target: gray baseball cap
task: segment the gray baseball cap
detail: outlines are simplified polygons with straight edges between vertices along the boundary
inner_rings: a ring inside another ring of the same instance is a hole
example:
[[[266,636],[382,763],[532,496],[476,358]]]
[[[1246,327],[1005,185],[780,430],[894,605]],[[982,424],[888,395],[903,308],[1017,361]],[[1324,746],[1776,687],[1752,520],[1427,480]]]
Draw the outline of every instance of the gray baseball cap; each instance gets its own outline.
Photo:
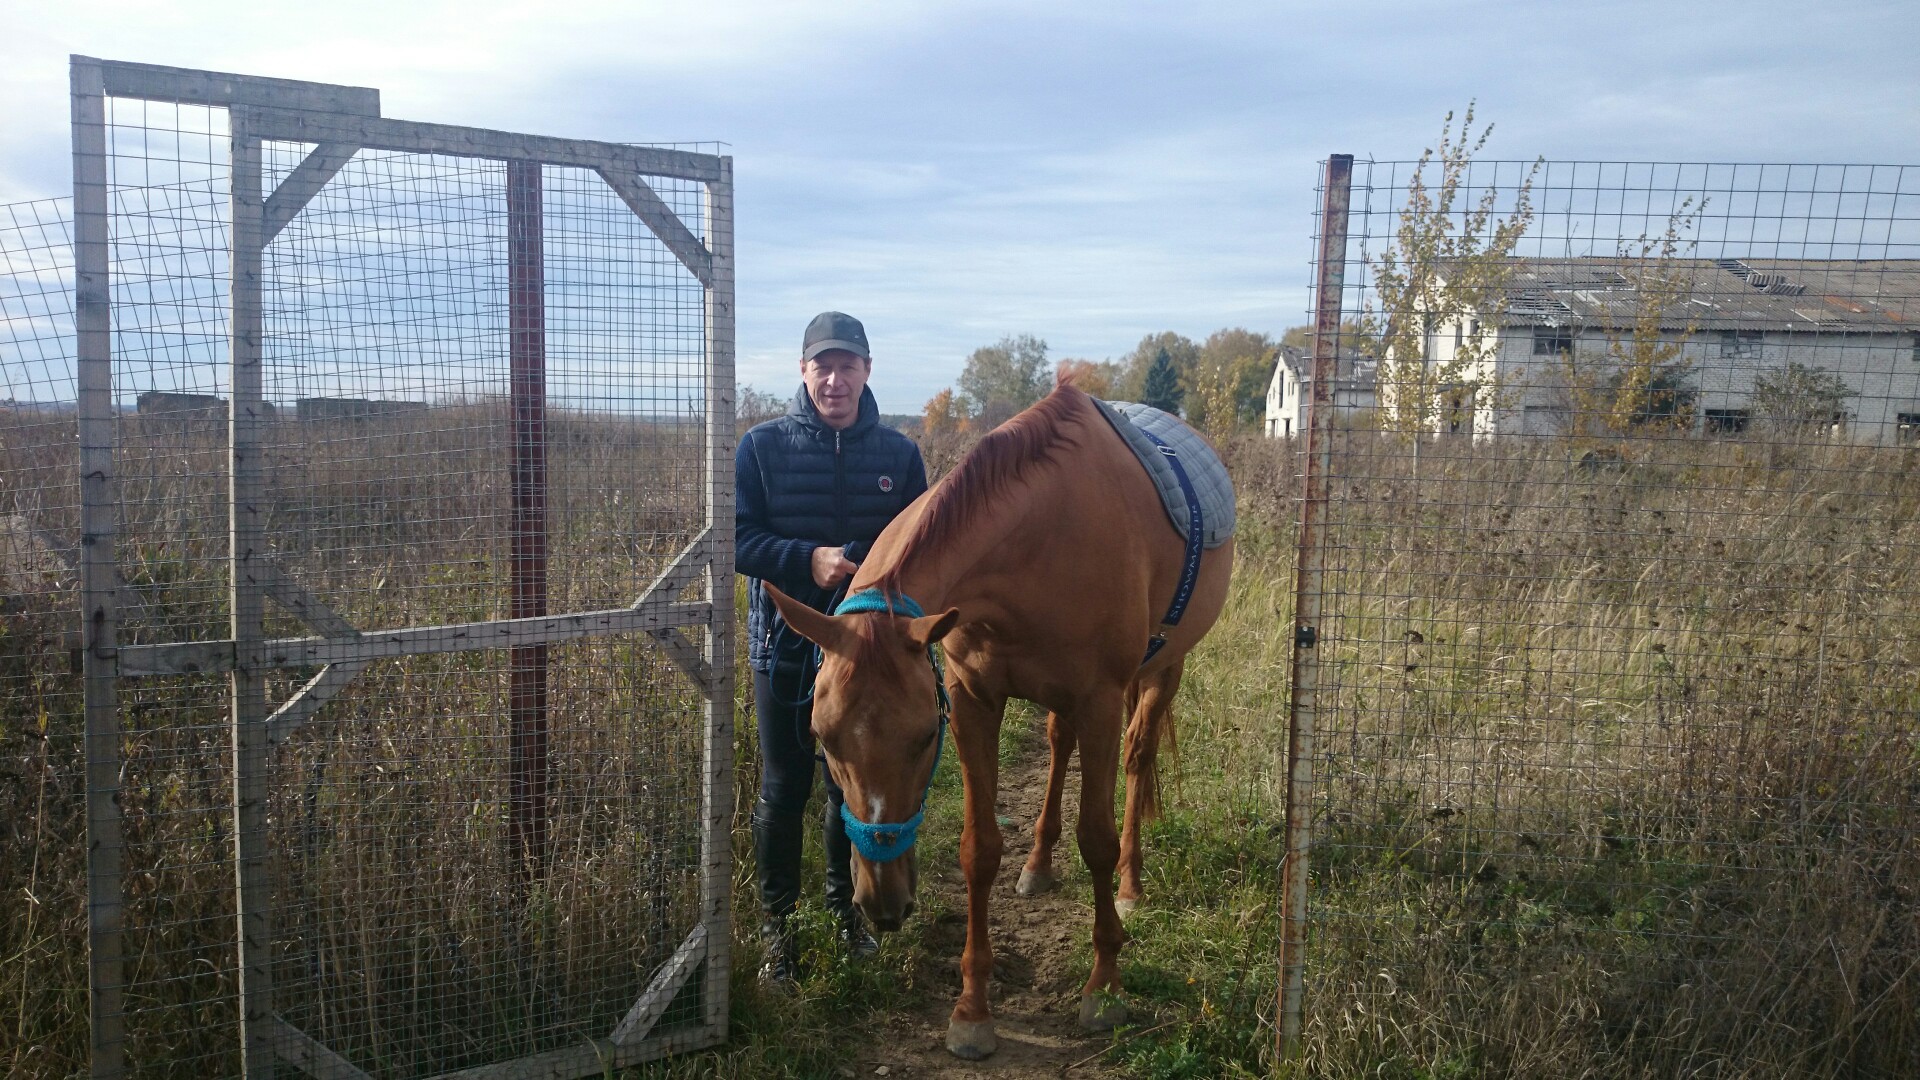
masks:
[[[870,361],[871,357],[864,327],[858,319],[838,311],[827,311],[816,316],[807,327],[803,341],[802,361],[809,360],[824,352],[836,349],[850,351]]]

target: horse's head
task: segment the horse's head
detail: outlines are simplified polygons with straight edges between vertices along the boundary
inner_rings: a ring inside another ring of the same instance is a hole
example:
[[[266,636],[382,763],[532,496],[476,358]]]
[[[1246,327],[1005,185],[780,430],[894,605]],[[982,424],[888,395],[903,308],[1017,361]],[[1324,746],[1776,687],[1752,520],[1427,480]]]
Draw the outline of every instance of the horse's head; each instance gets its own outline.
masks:
[[[766,585],[766,590],[791,628],[821,648],[823,659],[814,690],[812,730],[847,801],[849,835],[854,839],[855,904],[879,930],[897,930],[912,911],[917,879],[917,858],[911,849],[944,734],[939,703],[941,691],[929,655],[929,647],[951,631],[959,618],[956,610],[913,618],[882,611],[833,616],[822,614]]]

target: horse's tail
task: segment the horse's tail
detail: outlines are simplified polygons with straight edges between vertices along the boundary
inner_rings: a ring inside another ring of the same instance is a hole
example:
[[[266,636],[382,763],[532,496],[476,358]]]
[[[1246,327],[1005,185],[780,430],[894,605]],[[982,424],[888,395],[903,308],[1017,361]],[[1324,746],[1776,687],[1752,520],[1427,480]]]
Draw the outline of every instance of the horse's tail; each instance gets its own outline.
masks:
[[[1172,704],[1182,677],[1184,662],[1182,657],[1163,670],[1133,683],[1129,688],[1127,703],[1131,719],[1127,730],[1124,750],[1126,774],[1130,782],[1139,785],[1142,820],[1156,819],[1161,812],[1162,795],[1157,762],[1162,747],[1175,756],[1178,751]]]

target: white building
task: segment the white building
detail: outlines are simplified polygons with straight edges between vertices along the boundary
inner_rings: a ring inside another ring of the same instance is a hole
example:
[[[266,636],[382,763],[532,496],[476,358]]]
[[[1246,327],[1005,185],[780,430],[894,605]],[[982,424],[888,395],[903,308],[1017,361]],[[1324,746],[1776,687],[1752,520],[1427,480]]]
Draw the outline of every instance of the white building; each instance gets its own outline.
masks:
[[[1650,314],[1661,341],[1676,344],[1684,382],[1691,391],[1695,429],[1708,433],[1735,433],[1760,420],[1752,401],[1758,380],[1782,373],[1793,363],[1837,377],[1849,391],[1833,420],[1853,440],[1887,443],[1920,440],[1920,260],[1670,260],[1652,265],[1619,258],[1587,257],[1564,259],[1514,259],[1506,309],[1494,317],[1469,312],[1437,317],[1427,342],[1428,362],[1445,363],[1475,334],[1497,334],[1491,358],[1468,376],[1478,384],[1501,387],[1490,408],[1479,409],[1467,425],[1476,434],[1556,434],[1566,430],[1572,409],[1567,359],[1605,377],[1610,343],[1631,341],[1636,319],[1648,305],[1642,288],[1649,265],[1674,278],[1673,302]]]
[[[1312,358],[1308,351],[1282,346],[1267,389],[1264,432],[1268,437],[1284,438],[1303,433],[1310,422]],[[1336,415],[1372,409],[1375,404],[1375,379],[1377,364],[1373,358],[1345,354],[1338,357],[1338,373],[1334,385],[1334,402]]]

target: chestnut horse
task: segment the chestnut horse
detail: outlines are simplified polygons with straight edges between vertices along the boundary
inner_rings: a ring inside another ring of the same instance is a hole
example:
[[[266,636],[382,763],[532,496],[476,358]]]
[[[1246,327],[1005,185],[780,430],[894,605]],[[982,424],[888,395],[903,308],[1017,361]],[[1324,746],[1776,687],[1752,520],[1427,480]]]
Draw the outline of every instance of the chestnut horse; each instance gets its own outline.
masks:
[[[1160,649],[1142,664],[1183,573],[1187,550],[1146,470],[1084,392],[1062,383],[1048,397],[986,436],[953,472],[903,512],[879,537],[849,587],[854,614],[823,615],[767,587],[789,625],[822,648],[812,727],[846,799],[846,817],[855,840],[855,903],[881,930],[896,930],[912,910],[918,870],[910,849],[940,752],[947,709],[937,686],[932,644],[943,642],[953,737],[963,774],[965,818],[959,856],[969,892],[962,990],[951,1016],[947,1045],[960,1058],[981,1059],[997,1047],[986,991],[992,964],[988,902],[1004,847],[995,812],[999,736],[1005,702],[1015,696],[1046,707],[1051,760],[1047,792],[1018,891],[1027,896],[1051,886],[1066,769],[1077,747],[1082,767],[1077,838],[1093,887],[1095,959],[1081,999],[1080,1020],[1090,1030],[1110,1028],[1125,1018],[1117,958],[1124,937],[1120,913],[1141,897],[1139,824],[1157,809],[1155,753],[1171,732],[1170,708],[1188,652],[1217,619],[1227,592],[1233,557],[1232,540],[1204,552],[1189,606]],[[1124,834],[1117,837],[1112,806],[1124,741],[1127,785]]]

